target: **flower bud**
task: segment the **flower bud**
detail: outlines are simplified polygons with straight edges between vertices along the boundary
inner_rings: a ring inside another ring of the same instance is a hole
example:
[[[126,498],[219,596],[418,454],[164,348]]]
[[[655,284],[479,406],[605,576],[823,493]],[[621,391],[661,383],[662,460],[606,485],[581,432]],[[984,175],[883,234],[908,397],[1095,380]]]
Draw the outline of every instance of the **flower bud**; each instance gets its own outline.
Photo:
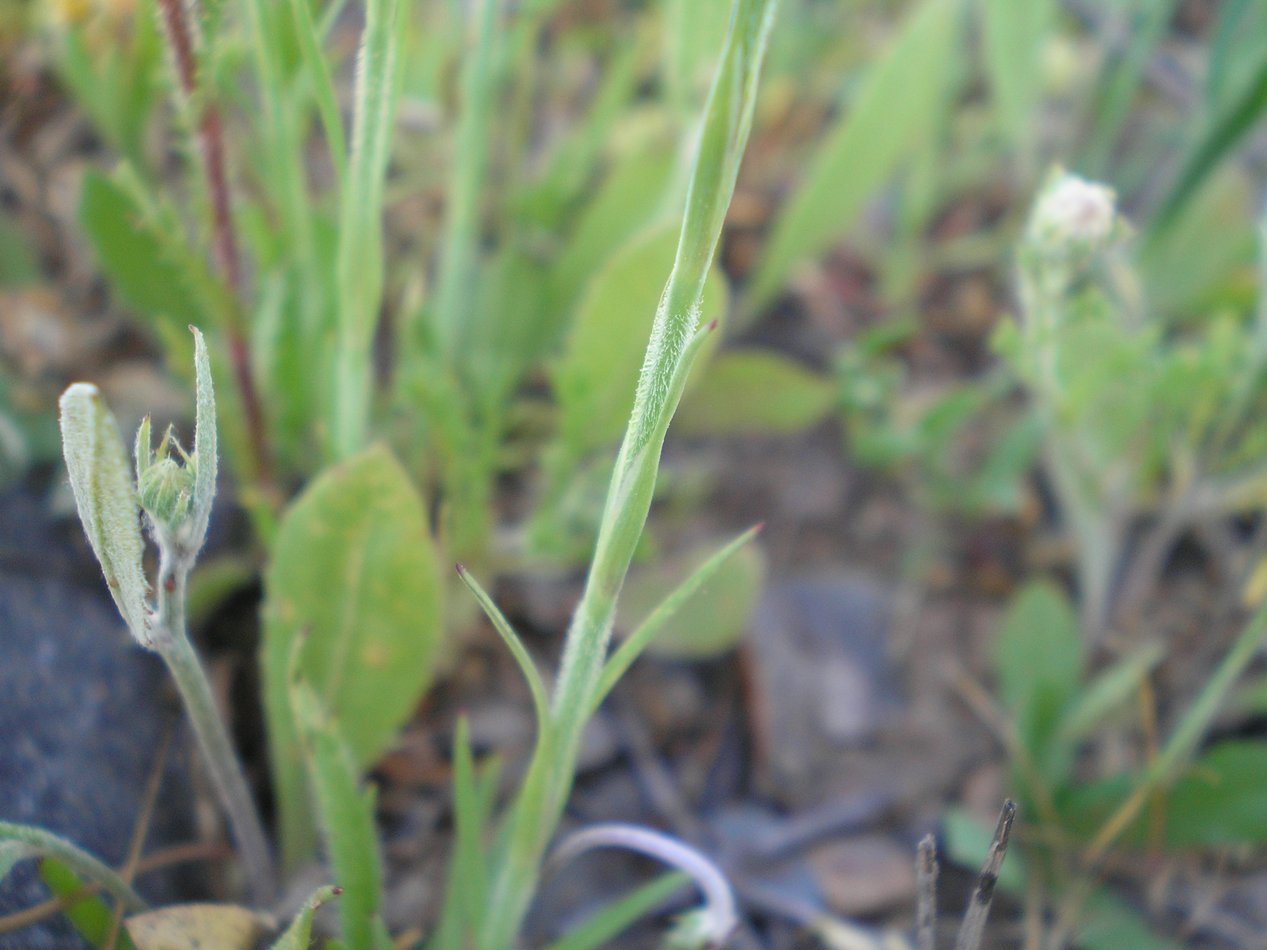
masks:
[[[1064,257],[1088,255],[1108,245],[1119,232],[1119,220],[1116,210],[1116,195],[1111,188],[1059,170],[1049,180],[1032,211],[1027,232],[1027,241],[1046,256]]]

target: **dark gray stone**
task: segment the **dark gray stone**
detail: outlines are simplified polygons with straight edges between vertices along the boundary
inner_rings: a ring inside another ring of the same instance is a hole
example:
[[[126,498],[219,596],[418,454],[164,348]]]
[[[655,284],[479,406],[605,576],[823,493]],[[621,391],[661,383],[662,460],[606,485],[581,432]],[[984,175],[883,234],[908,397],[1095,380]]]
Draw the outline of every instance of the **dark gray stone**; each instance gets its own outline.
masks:
[[[181,723],[161,661],[132,643],[119,616],[93,568],[84,564],[73,533],[46,518],[36,495],[22,491],[0,495],[0,819],[37,825],[62,835],[116,867],[123,862],[142,806],[144,790],[166,730]],[[184,753],[188,743],[181,726],[173,737],[171,753],[147,834],[146,851],[192,839],[192,802]],[[24,908],[48,897],[33,862],[23,862],[0,886],[0,916]],[[0,938],[0,948],[52,948],[84,946],[62,919]],[[137,888],[154,903],[180,899],[189,882],[169,873],[139,878]]]

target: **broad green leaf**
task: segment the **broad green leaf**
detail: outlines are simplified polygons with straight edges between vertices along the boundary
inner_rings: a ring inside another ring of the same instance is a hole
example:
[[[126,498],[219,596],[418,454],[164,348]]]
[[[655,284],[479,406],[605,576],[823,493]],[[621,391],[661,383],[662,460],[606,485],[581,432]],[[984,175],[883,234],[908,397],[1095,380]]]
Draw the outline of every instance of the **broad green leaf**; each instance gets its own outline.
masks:
[[[646,646],[647,651],[660,656],[681,659],[701,659],[718,655],[734,647],[742,637],[762,589],[765,570],[764,559],[758,546],[746,543],[716,566],[707,580],[677,605],[676,611],[660,625],[658,633]],[[617,629],[634,630],[633,622],[650,615],[683,577],[690,577],[717,547],[711,544],[676,557],[665,559],[656,565],[632,570],[620,595]]]
[[[266,921],[255,912],[247,908],[228,904],[185,904],[169,906],[130,917],[125,921],[126,931],[138,950],[182,950],[193,947],[213,947],[219,950],[254,950],[269,931]]]
[[[85,882],[64,864],[53,858],[45,858],[40,863],[40,877],[55,897],[68,898],[77,893],[81,896],[62,911],[82,937],[95,947],[107,947],[114,922],[115,910],[98,895],[84,892]],[[135,944],[121,927],[117,941],[112,945],[117,950],[136,950]]]
[[[614,257],[594,278],[581,304],[561,361],[553,374],[560,415],[560,437],[573,459],[616,442],[630,416],[645,344],[664,286],[664,276],[672,267],[678,238],[674,229],[661,229],[638,238]],[[699,315],[700,324],[721,316],[725,308],[725,289],[715,270],[707,281]]]
[[[1267,742],[1243,740],[1220,743],[1193,763],[1188,772],[1174,784],[1166,801],[1166,844],[1172,847],[1211,847],[1234,844],[1257,845],[1267,840]]]
[[[270,950],[308,950],[311,942],[311,935],[314,915],[318,907],[342,894],[342,888],[334,885],[329,885],[319,889],[312,894],[284,932],[271,946]]]
[[[995,650],[995,662],[1002,701],[1014,718],[1019,740],[1045,780],[1056,784],[1070,763],[1067,751],[1054,746],[1053,739],[1069,706],[1079,691],[1083,668],[1083,642],[1077,619],[1063,593],[1052,582],[1034,581],[1022,588],[1014,597],[1003,619]]]
[[[130,191],[102,173],[89,170],[83,180],[78,216],[99,263],[121,301],[141,314],[170,328],[206,322],[205,310],[195,287],[197,279],[186,267],[178,239],[159,230]]]
[[[433,658],[440,634],[440,578],[424,506],[404,471],[387,449],[377,445],[321,474],[283,514],[265,581],[263,652],[264,687],[279,805],[284,855],[288,868],[312,852],[314,828],[307,804],[301,756],[289,703],[288,668],[298,638],[297,672],[339,725],[362,770],[383,753],[429,683]]]
[[[1043,70],[1041,66],[1044,45],[1053,24],[1056,5],[1052,0],[982,0],[983,35],[985,58],[1000,123],[1015,146],[1028,151],[1037,115],[1036,107],[1042,90]]]
[[[781,434],[798,431],[822,419],[832,407],[837,397],[837,388],[833,380],[815,373],[789,358],[767,350],[745,349],[720,353],[705,369],[699,382],[687,395],[674,421],[674,431],[690,435]]]
[[[872,67],[838,124],[827,133],[802,181],[776,220],[772,234],[749,290],[749,312],[771,301],[800,261],[820,254],[851,227],[869,199],[908,160],[925,146],[947,101],[955,53],[960,43],[960,5],[954,0],[924,0],[905,23],[885,56]]]
[[[350,950],[378,950],[382,947],[381,930],[382,871],[374,815],[374,788],[361,789],[359,782],[360,766],[340,731],[338,723],[322,711],[317,696],[308,684],[301,681],[292,686],[291,701],[304,746],[324,840],[337,882],[343,889],[339,910],[343,939]]]

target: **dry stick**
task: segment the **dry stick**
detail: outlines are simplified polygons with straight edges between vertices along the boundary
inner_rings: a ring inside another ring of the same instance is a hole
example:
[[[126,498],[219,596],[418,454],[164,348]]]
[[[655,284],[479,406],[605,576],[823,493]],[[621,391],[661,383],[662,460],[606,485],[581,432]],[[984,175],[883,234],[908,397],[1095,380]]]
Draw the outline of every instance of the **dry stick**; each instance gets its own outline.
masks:
[[[50,898],[23,910],[0,917],[0,935],[15,932],[53,917],[87,897],[99,893],[102,889],[101,884],[89,883],[63,896]],[[138,875],[172,865],[198,860],[227,860],[235,856],[229,848],[219,843],[207,844],[200,841],[157,851],[138,862],[135,870]]]
[[[240,309],[243,291],[241,258],[236,240],[226,166],[222,120],[218,107],[208,100],[201,103],[201,113],[196,119],[198,143],[212,211],[213,245],[217,265],[231,293],[232,304],[228,309],[226,332],[234,378],[242,403],[257,477],[266,487],[272,482],[272,464],[261,402],[251,373],[249,345]],[[161,24],[169,46],[181,90],[187,102],[191,104],[198,102],[197,64],[192,31],[182,0],[158,0]]]
[[[129,884],[133,883],[143,847],[150,825],[169,751],[172,730],[169,725],[165,730],[143,793],[142,804],[133,832],[124,864],[119,875]],[[114,950],[117,944],[124,916],[124,906],[116,904],[112,915],[111,926],[104,945],[105,950]]]
[[[998,880],[998,874],[1005,856],[1016,812],[1016,804],[1008,799],[1003,806],[989,851],[966,910],[956,943],[956,950],[978,950]]]
[[[930,834],[919,841],[916,866],[917,892],[916,933],[918,950],[935,950],[937,914],[936,897],[938,866],[935,838]]]

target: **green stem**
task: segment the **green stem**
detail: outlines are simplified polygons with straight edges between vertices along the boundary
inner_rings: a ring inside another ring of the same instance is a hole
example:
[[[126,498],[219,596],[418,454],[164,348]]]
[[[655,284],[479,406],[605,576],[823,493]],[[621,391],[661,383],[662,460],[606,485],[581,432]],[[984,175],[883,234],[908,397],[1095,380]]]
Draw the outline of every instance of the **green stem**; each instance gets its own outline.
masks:
[[[27,856],[47,855],[63,863],[80,878],[99,885],[130,913],[141,912],[147,910],[147,904],[126,881],[101,861],[77,846],[43,829],[0,820],[0,841],[18,842],[29,852]]]
[[[716,326],[698,327],[699,300],[706,275],[712,262],[750,128],[757,82],[777,0],[735,0],[730,28],[704,114],[676,258],[653,324],[630,421],[616,462],[586,585],[568,632],[549,719],[542,727],[526,779],[509,815],[501,861],[491,889],[490,909],[475,945],[482,950],[504,950],[511,945],[536,889],[541,859],[571,791],[581,736],[599,689],[616,608],[616,600],[645,525],[654,490],[664,438],[690,368],[706,335]]]
[[[214,787],[226,812],[230,829],[238,847],[251,892],[256,902],[262,906],[270,905],[276,893],[276,874],[272,853],[242,769],[214,699],[211,688],[186,630],[185,607],[188,567],[172,559],[164,546],[161,557],[154,635],[155,648],[169,668],[179,690]]]

